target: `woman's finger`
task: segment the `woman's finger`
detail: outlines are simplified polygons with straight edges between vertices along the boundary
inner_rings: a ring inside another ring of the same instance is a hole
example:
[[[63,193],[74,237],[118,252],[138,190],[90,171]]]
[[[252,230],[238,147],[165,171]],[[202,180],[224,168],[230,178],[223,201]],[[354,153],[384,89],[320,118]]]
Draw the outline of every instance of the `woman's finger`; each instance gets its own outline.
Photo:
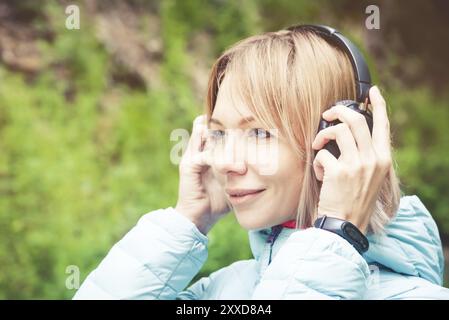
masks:
[[[206,124],[206,116],[204,115],[200,115],[194,119],[193,124],[192,133],[188,144],[188,148],[189,152],[191,152],[195,153],[201,150],[203,142],[203,138],[207,127]]]
[[[207,126],[203,122],[205,118],[201,116],[195,118],[193,125],[192,134],[189,140],[188,144],[187,149],[181,161],[181,167],[186,168],[186,167],[193,172],[199,173],[203,171],[204,166],[211,166],[213,160],[212,149],[208,147],[206,150],[204,143],[206,142],[205,137],[207,130]]]
[[[323,113],[323,117],[326,121],[330,121],[339,120],[347,124],[351,131],[353,135],[362,158],[372,157],[374,152],[372,145],[372,141],[367,122],[363,115],[342,105],[336,105]]]
[[[369,91],[371,104],[373,108],[373,133],[372,137],[373,143],[373,147],[378,157],[383,158],[391,158],[390,147],[390,126],[387,113],[386,103],[381,94],[377,86],[373,86]]]
[[[193,156],[193,160],[194,164],[200,167],[209,166],[213,165],[212,164],[213,158],[212,152],[211,150],[207,150],[198,153]]]
[[[313,166],[314,170],[316,176],[319,181],[323,181],[324,176],[324,172],[327,170],[332,171],[332,170],[336,170],[339,165],[338,160],[326,149],[321,149],[317,154],[313,162]]]
[[[347,124],[341,123],[334,126],[328,127],[320,131],[315,138],[312,144],[312,148],[316,150],[322,149],[326,143],[327,143],[331,140],[336,140],[338,146],[341,152],[341,156],[342,160],[351,162],[355,159],[359,159],[358,150],[353,136]]]

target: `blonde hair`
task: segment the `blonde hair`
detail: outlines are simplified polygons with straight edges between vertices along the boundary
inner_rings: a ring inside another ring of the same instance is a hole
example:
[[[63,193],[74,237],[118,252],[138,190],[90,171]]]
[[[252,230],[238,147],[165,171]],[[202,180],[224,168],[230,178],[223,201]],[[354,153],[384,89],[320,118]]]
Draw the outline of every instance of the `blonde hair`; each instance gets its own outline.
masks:
[[[209,78],[205,112],[209,121],[214,109],[219,88],[224,76],[232,77],[232,90],[237,90],[239,96],[243,98],[250,110],[266,128],[277,128],[287,140],[304,164],[304,172],[296,217],[297,227],[306,228],[311,226],[317,212],[321,182],[317,180],[313,168],[314,151],[311,146],[316,134],[321,114],[338,100],[348,99],[355,100],[355,88],[354,71],[346,54],[312,32],[304,30],[298,31],[279,30],[249,37],[238,42],[226,50],[214,63]],[[398,208],[401,194],[399,182],[392,164],[380,191],[375,210],[367,230],[376,233],[382,231],[384,226],[394,215]]]

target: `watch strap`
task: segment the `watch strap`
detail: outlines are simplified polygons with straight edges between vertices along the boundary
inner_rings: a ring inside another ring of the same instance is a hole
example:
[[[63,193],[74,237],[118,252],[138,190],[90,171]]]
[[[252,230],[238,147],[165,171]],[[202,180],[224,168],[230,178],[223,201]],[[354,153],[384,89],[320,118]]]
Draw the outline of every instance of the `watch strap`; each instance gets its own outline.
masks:
[[[337,234],[346,240],[361,254],[365,253],[369,248],[369,242],[365,236],[355,225],[348,221],[332,217],[324,216],[318,218],[314,223],[314,227],[332,232]]]

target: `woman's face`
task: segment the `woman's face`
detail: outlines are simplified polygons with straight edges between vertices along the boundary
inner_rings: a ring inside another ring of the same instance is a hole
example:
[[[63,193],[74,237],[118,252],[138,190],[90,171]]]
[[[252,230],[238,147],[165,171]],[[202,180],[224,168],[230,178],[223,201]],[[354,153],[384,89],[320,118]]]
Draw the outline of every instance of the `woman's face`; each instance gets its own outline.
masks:
[[[295,218],[297,209],[303,172],[301,163],[290,146],[279,134],[275,128],[264,128],[246,106],[242,99],[231,95],[229,79],[225,76],[219,90],[215,107],[211,118],[207,144],[212,149],[213,161],[212,168],[214,175],[226,191],[226,195],[232,206],[239,224],[249,230],[270,227]],[[245,196],[233,196],[240,190],[262,190]],[[254,117],[254,120],[248,121],[242,120],[250,117]]]

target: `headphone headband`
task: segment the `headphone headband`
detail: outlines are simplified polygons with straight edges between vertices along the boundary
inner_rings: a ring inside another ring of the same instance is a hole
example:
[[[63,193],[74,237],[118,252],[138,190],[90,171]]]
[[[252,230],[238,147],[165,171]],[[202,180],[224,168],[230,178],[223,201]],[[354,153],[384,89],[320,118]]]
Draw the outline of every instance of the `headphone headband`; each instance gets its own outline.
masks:
[[[328,26],[320,25],[295,25],[286,29],[291,31],[302,30],[309,30],[314,32],[335,45],[346,53],[350,60],[356,77],[356,96],[358,102],[362,102],[369,101],[369,90],[371,86],[371,78],[369,70],[363,56],[356,46],[348,39],[335,29]]]

